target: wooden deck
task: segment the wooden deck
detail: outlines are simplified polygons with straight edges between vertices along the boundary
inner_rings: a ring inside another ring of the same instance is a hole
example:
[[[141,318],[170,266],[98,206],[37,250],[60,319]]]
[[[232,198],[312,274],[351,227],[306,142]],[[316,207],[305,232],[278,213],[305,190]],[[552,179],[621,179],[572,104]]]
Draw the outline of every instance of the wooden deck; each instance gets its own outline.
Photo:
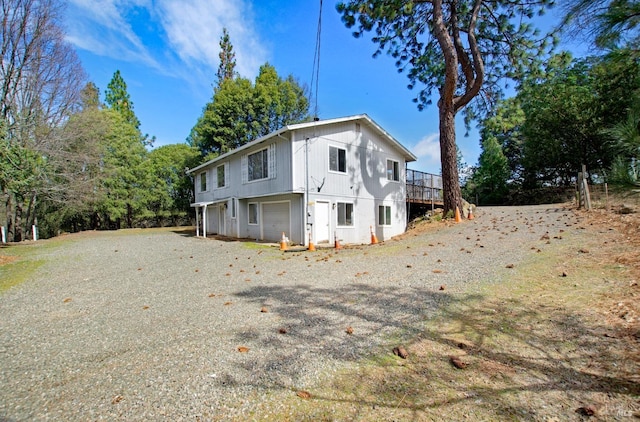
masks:
[[[443,205],[442,184],[442,178],[441,176],[414,170],[409,170],[408,168],[406,181],[407,191],[407,202],[410,206],[412,204],[421,205],[430,205],[432,208]]]

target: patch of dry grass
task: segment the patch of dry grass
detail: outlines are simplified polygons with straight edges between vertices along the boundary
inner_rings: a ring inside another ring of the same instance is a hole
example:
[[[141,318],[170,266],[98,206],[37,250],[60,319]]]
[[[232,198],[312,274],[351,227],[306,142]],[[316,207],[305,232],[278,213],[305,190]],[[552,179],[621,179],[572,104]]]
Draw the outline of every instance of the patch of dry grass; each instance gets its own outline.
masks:
[[[368,361],[351,365],[337,375],[329,375],[310,391],[311,398],[303,401],[292,395],[291,400],[278,404],[275,418],[281,420],[538,420],[551,421],[580,420],[588,417],[592,420],[622,420],[640,416],[640,340],[639,307],[638,214],[624,215],[597,209],[591,213],[582,213],[584,236],[567,234],[563,239],[509,273],[508,278],[490,281],[462,294],[453,294],[437,316],[424,322],[424,330],[404,343],[410,357],[405,360],[393,355],[391,349],[398,344],[391,342]],[[452,363],[452,356],[466,366],[459,370]]]

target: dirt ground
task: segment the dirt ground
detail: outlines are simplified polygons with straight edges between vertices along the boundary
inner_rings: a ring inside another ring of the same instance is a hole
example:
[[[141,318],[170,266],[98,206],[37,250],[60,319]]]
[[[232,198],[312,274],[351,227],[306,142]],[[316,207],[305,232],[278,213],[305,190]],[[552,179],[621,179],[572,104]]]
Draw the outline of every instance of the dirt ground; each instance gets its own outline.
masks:
[[[286,420],[472,420],[577,421],[586,420],[609,421],[640,420],[640,202],[637,194],[605,203],[596,201],[592,211],[578,210],[571,203],[566,206],[577,213],[581,222],[578,228],[588,235],[579,242],[562,234],[552,235],[553,252],[544,252],[516,271],[510,279],[471,288],[426,324],[422,333],[398,337],[397,342],[408,353],[406,359],[399,358],[396,351],[384,350],[369,361],[326,379],[312,391],[302,393],[300,402],[278,412],[276,417]],[[444,221],[436,223],[416,223],[405,236],[428,232],[453,223]]]

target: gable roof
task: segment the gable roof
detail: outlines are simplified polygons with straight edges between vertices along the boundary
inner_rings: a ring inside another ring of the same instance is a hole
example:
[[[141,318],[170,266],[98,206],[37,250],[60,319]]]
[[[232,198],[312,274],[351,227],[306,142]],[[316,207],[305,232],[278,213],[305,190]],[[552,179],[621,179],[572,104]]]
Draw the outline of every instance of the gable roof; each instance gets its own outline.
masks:
[[[285,133],[303,129],[353,121],[357,121],[365,123],[385,139],[402,154],[407,162],[416,161],[417,157],[374,121],[366,114],[362,114],[352,116],[301,123],[288,125],[276,131],[270,133],[264,136],[233,150],[223,154],[185,172],[189,174],[223,160],[244,150],[249,149],[265,141],[274,137],[280,136]]]

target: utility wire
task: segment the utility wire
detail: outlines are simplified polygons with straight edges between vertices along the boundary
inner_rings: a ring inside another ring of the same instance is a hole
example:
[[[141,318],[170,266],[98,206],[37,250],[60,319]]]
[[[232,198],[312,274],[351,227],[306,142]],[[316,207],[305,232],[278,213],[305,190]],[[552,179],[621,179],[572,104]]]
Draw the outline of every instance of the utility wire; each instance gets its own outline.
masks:
[[[322,12],[323,0],[320,0],[320,5],[318,21],[316,41],[313,64],[313,68],[311,80],[312,94],[312,100],[314,104],[313,111],[313,115],[314,119],[318,119],[318,99],[319,81],[320,59],[321,36],[322,18]]]

